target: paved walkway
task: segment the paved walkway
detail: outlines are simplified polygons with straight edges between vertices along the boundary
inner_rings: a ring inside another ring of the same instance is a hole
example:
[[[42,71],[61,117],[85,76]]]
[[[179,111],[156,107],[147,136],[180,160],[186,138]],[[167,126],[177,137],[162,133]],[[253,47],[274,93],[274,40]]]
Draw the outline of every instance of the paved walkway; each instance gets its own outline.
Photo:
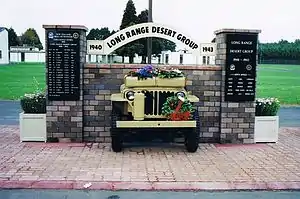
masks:
[[[84,189],[84,184],[89,189],[124,190],[138,189],[149,190],[173,190],[207,190],[211,189],[218,190],[245,189],[300,189],[300,129],[294,128],[280,128],[280,142],[275,144],[235,145],[201,144],[197,153],[186,153],[183,146],[161,147],[128,148],[122,153],[115,153],[111,151],[109,144],[60,143],[19,143],[18,126],[1,126],[0,131],[0,188],[51,188]]]

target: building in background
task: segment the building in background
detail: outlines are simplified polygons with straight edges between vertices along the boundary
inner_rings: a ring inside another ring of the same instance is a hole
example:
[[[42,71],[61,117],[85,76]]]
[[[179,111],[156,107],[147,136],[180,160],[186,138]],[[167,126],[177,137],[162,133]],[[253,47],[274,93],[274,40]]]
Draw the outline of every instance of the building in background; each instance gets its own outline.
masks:
[[[214,65],[215,63],[215,57],[213,56],[196,56],[185,49],[182,49],[175,52],[167,51],[162,51],[162,53],[160,55],[160,59],[159,63],[162,64],[167,64],[182,65],[180,64],[189,65],[196,65],[194,64],[201,65]]]
[[[181,49],[175,52],[167,51],[163,51],[157,56],[152,56],[151,64],[174,65],[215,65],[215,56],[196,56],[185,49]],[[24,63],[28,62],[33,63],[45,63],[45,51],[43,50],[39,51],[39,49],[34,47],[28,46],[10,46],[10,63]],[[89,63],[122,63],[122,57],[113,53],[108,55],[87,55],[85,60]],[[137,55],[134,58],[134,63],[139,65],[142,61],[142,57]],[[124,57],[124,63],[129,63],[129,57]],[[147,56],[146,61],[147,63]]]
[[[153,64],[172,65],[215,65],[215,57],[213,56],[196,56],[188,51],[189,50],[182,49],[184,50],[179,50],[175,52],[167,51],[162,51],[159,55],[155,57],[153,55],[151,63]],[[109,63],[121,63],[122,61],[122,57],[115,54],[111,54],[106,56],[104,55],[87,55],[86,59],[88,63],[106,63],[106,59],[108,64]],[[139,64],[140,64],[142,60],[141,56],[136,55],[134,58],[134,63]],[[124,61],[125,63],[129,63],[129,57],[124,57]],[[147,63],[147,59],[146,57],[146,61]]]
[[[11,46],[10,49],[10,62],[29,62],[44,63],[45,61],[45,51],[39,51],[39,49],[35,47],[29,46]]]
[[[0,27],[0,65],[5,64],[9,64],[9,45],[8,32],[6,28],[4,27]]]

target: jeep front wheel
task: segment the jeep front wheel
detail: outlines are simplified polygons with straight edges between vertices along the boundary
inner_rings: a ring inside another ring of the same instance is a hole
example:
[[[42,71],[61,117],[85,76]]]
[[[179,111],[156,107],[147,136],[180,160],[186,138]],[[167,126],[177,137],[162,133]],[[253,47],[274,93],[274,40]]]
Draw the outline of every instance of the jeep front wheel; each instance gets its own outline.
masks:
[[[193,153],[197,151],[199,143],[199,138],[198,133],[195,129],[191,130],[193,129],[189,130],[190,131],[186,133],[185,142],[185,146],[188,152],[189,152]]]
[[[121,152],[122,150],[122,140],[120,136],[118,135],[113,135],[111,138],[111,146],[113,151],[116,152]]]
[[[111,147],[114,152],[121,152],[123,147],[122,137],[121,133],[122,133],[120,129],[117,128],[116,123],[120,118],[119,114],[113,109],[111,113],[111,126],[110,130],[111,138]]]
[[[193,120],[197,121],[196,122],[196,127],[191,129],[187,129],[186,133],[185,134],[185,146],[188,152],[192,152],[192,153],[196,152],[199,146],[199,142],[200,124],[200,120],[197,106],[196,109],[193,114]]]

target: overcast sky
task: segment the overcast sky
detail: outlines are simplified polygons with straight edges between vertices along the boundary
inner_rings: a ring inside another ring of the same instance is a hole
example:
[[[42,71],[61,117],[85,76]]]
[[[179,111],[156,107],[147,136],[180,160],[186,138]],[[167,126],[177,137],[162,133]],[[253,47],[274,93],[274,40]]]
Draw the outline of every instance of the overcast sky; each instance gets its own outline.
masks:
[[[154,22],[168,25],[189,35],[196,40],[200,42],[210,42],[214,36],[214,31],[223,28],[236,28],[261,29],[260,40],[264,42],[273,41],[284,39],[292,41],[300,37],[300,20],[299,3],[295,0],[204,0],[153,0],[153,18]],[[43,24],[70,24],[85,25],[88,29],[95,28],[108,27],[115,30],[119,28],[127,0],[0,0],[1,9],[0,16],[0,26],[13,27],[19,35],[28,28],[32,27],[36,29],[44,46],[44,33]],[[134,0],[138,15],[142,9],[148,8],[148,0]]]

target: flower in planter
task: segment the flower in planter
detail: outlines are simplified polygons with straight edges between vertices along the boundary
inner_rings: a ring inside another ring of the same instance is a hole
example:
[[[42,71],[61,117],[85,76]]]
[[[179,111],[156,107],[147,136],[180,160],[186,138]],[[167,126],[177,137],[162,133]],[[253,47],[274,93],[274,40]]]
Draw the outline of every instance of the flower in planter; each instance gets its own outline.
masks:
[[[144,67],[135,71],[131,71],[127,74],[130,76],[134,77],[138,77],[138,79],[144,79],[151,78],[157,75],[156,73],[156,69],[151,65],[148,65]]]
[[[159,69],[158,76],[158,77],[163,78],[173,78],[184,77],[184,76],[183,72],[178,69],[169,69],[163,68],[165,69]]]
[[[280,103],[278,99],[276,98],[259,98],[254,102],[256,103],[255,108],[256,108],[255,112],[255,116],[276,116],[278,111],[280,107]]]
[[[27,94],[26,94],[20,99],[21,107],[25,114],[26,113],[35,113],[33,114],[42,113],[46,113],[46,98],[44,93],[42,92],[35,92],[37,93]]]
[[[145,79],[154,77],[165,78],[173,78],[184,77],[184,73],[181,71],[177,69],[157,68],[156,68],[151,65],[148,65],[140,69],[134,71],[130,71],[127,76],[138,77],[138,79]]]

